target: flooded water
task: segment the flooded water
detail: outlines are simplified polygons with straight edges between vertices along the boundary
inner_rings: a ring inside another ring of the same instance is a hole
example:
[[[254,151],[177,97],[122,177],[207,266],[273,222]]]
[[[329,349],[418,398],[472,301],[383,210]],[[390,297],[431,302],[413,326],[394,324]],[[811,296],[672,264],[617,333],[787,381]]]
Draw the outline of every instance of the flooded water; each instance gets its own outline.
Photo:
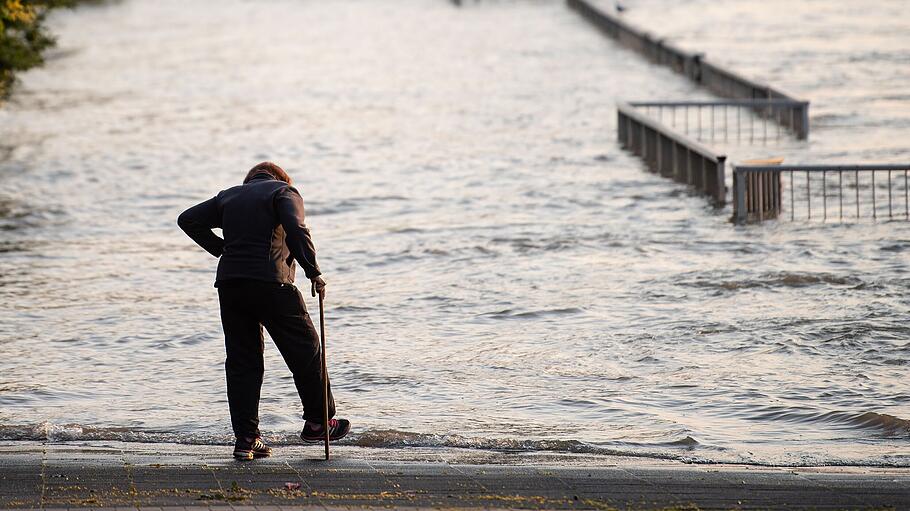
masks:
[[[910,222],[839,224],[773,222],[734,228],[727,210],[716,210],[680,185],[651,174],[615,144],[615,102],[621,98],[663,99],[707,97],[686,80],[613,45],[560,2],[488,2],[457,9],[443,1],[254,1],[127,1],[54,15],[51,24],[61,43],[45,67],[22,75],[22,85],[0,114],[0,439],[86,439],[215,443],[231,442],[224,388],[223,344],[213,281],[216,262],[179,231],[174,221],[181,210],[239,182],[251,165],[269,158],[284,166],[300,184],[327,281],[329,365],[341,414],[355,422],[349,445],[396,448],[412,446],[653,456],[706,463],[910,465],[910,325]],[[909,45],[830,45],[831,30],[895,24],[894,2],[878,1],[832,24],[824,2],[810,2],[820,14],[798,18],[800,51],[786,52],[762,39],[740,42],[721,58],[747,74],[774,60],[769,51],[800,62],[804,78],[789,80],[779,64],[769,78],[814,101],[812,138],[788,146],[788,154],[893,161],[910,160],[910,99],[902,95]],[[261,425],[269,441],[294,443],[302,412],[289,374],[273,345],[267,344]],[[667,7],[687,22],[671,35],[697,43],[714,20],[671,2],[641,2],[641,10]],[[828,80],[856,67],[884,81]],[[630,14],[640,24],[650,19],[630,1]],[[738,3],[759,12],[758,0]]]

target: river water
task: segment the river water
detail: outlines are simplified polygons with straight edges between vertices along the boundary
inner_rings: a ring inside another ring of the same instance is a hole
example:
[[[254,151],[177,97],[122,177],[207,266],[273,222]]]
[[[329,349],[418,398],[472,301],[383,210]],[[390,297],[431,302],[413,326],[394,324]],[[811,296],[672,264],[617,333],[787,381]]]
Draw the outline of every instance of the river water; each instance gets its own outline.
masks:
[[[179,211],[239,182],[250,166],[268,158],[284,166],[299,183],[327,281],[329,365],[341,414],[355,423],[349,445],[395,448],[414,446],[646,456],[690,461],[809,465],[838,464],[910,466],[910,325],[910,222],[827,223],[775,222],[741,228],[680,185],[651,174],[615,143],[615,102],[620,98],[666,99],[708,97],[686,80],[613,45],[560,2],[498,1],[453,8],[448,2],[421,0],[303,2],[271,1],[129,0],[54,14],[50,25],[61,41],[45,67],[25,73],[14,97],[0,111],[0,438],[8,440],[113,440],[220,444],[231,442],[224,388],[222,338],[213,283],[215,263],[174,225]],[[905,92],[909,46],[896,29],[895,1],[878,0],[846,17],[823,2],[805,2],[810,15],[783,22],[799,27],[798,50],[704,37],[719,59],[749,75],[775,59],[798,60],[806,76],[790,80],[777,63],[770,80],[814,100],[812,138],[786,146],[793,158],[892,161],[910,160],[910,101]],[[267,343],[261,426],[270,442],[291,443],[302,424],[292,380],[273,345]],[[685,23],[654,25],[693,47],[725,12],[654,0],[630,4],[629,16],[642,26],[664,7]],[[855,27],[885,26],[871,45],[829,44],[833,27],[847,33]],[[735,3],[757,13],[764,2],[748,0]],[[873,78],[862,82],[851,74],[857,67]]]

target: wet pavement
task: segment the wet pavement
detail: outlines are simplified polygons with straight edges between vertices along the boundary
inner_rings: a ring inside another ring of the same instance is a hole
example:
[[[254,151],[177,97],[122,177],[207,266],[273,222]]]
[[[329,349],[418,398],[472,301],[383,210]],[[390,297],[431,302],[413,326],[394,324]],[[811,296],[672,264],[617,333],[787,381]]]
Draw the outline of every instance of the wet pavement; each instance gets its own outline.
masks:
[[[670,508],[727,509],[825,509],[910,508],[910,470],[902,468],[834,467],[788,468],[724,465],[691,465],[657,460],[569,457],[558,460],[501,453],[477,453],[470,450],[371,450],[349,447],[336,448],[330,461],[320,460],[321,447],[282,446],[272,458],[250,462],[233,461],[228,446],[194,446],[170,444],[13,442],[0,445],[0,508],[150,508],[185,506],[267,511],[268,506],[338,507],[505,508],[559,509],[651,509]]]

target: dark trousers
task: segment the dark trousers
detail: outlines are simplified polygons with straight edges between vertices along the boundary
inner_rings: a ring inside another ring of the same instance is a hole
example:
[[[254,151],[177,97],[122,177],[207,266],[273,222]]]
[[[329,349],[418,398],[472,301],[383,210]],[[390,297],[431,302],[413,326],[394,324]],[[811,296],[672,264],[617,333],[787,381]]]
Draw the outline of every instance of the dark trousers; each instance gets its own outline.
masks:
[[[303,298],[295,286],[287,284],[245,281],[220,282],[218,289],[222,322],[225,337],[227,390],[232,426],[236,437],[255,437],[260,436],[258,410],[264,371],[263,354],[264,348],[263,325],[275,343],[290,370],[303,405],[304,419],[321,423],[323,419],[323,376],[318,334],[306,310]],[[329,418],[335,415],[335,404],[330,388],[328,398]]]

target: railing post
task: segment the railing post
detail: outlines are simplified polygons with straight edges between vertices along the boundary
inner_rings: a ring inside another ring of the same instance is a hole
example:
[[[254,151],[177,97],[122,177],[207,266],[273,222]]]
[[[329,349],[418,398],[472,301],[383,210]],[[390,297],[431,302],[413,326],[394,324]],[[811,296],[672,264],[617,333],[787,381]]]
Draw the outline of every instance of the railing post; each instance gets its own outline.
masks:
[[[644,124],[640,124],[641,144],[641,151],[639,154],[643,160],[647,161],[647,140],[646,127]]]
[[[807,101],[801,104],[799,113],[800,125],[797,131],[797,138],[801,140],[805,140],[808,138],[809,130],[809,102]]]
[[[775,214],[775,218],[779,218],[782,211],[782,202],[781,198],[783,187],[781,177],[781,172],[776,172],[772,174],[774,175],[773,181],[776,201],[775,206],[776,207]]]
[[[700,162],[699,168],[700,172],[698,177],[699,181],[697,186],[701,192],[707,195],[711,196],[710,191],[707,186],[707,177],[708,173],[707,164],[708,160],[702,155],[698,153],[698,158]]]
[[[678,143],[674,140],[671,147],[672,169],[672,173],[674,180],[679,181],[679,170],[678,153],[677,149]]]
[[[687,175],[687,184],[694,185],[695,181],[695,174],[693,166],[693,154],[692,149],[687,147],[686,153],[687,155],[687,165],[686,169]]]
[[[656,151],[655,151],[657,158],[655,161],[654,170],[656,170],[659,175],[664,175],[664,134],[658,131],[654,131],[654,143]]]
[[[716,184],[715,199],[718,205],[723,205],[726,201],[725,174],[725,156],[718,156],[717,159],[715,180],[716,178]]]
[[[617,133],[618,139],[622,147],[628,147],[626,139],[626,125],[624,121],[624,117],[621,110],[617,110]]]
[[[746,223],[748,216],[746,209],[745,193],[746,191],[745,173],[738,171],[735,165],[732,166],[734,190],[734,219],[735,223]]]

